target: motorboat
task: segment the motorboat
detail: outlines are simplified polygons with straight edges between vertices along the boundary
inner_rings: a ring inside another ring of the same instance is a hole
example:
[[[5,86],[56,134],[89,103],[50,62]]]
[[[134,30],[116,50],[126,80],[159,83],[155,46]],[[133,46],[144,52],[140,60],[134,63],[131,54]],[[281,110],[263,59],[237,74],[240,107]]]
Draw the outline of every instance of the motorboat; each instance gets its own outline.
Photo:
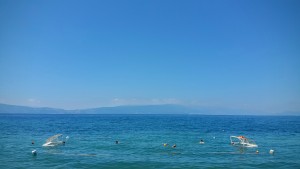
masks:
[[[47,142],[42,145],[45,147],[52,147],[65,144],[69,137],[68,136],[64,139],[63,140],[62,134],[57,134],[55,135],[50,137],[45,141]]]
[[[258,147],[258,146],[253,140],[249,139],[244,136],[230,136],[231,145],[237,146],[248,147],[252,148],[253,147]]]

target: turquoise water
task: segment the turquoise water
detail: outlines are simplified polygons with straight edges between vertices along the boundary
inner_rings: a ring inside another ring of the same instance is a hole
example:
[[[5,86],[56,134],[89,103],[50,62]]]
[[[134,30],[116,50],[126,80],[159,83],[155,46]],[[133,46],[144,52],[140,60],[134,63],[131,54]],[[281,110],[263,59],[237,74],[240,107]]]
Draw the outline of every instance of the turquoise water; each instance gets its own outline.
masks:
[[[0,115],[0,168],[108,168],[222,168],[300,168],[300,117],[242,116],[213,116],[191,115],[20,115]],[[229,135],[244,135],[256,141],[258,148],[239,148],[230,145]],[[52,148],[41,147],[47,138],[58,133],[71,137],[65,145]],[[38,151],[37,156],[33,156],[31,152],[34,148]],[[276,150],[274,155],[269,154],[270,149]],[[198,144],[201,139],[205,140],[205,144]],[[164,147],[163,143],[167,143],[171,146]],[[119,140],[119,144],[115,144],[115,140]],[[178,146],[172,149],[173,144]],[[35,145],[31,144],[34,139]],[[256,150],[260,151],[256,154]]]

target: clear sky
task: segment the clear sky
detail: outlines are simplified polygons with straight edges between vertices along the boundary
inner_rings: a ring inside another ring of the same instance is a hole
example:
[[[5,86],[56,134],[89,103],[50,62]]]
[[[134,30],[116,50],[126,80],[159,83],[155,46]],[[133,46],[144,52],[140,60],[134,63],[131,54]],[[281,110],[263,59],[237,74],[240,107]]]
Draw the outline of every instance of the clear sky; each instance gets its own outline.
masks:
[[[109,0],[105,1],[91,0],[35,0],[0,0],[0,103],[33,106],[43,106],[70,109],[123,105],[160,104],[181,104],[186,105],[237,108],[269,112],[292,111],[300,111],[300,0],[199,0],[193,1],[157,0]]]

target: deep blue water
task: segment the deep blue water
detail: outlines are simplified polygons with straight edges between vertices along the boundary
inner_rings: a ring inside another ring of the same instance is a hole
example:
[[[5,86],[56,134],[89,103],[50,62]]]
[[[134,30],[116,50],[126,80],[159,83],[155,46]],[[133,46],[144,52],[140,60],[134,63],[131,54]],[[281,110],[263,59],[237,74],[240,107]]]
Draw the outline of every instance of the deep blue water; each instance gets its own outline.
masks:
[[[20,115],[0,115],[0,168],[108,168],[222,168],[300,168],[300,117],[256,116],[213,116],[191,115]],[[254,140],[258,144],[259,148],[238,148],[230,145],[230,135],[244,135]],[[58,133],[71,137],[65,145],[52,148],[41,147],[47,138]],[[38,151],[37,157],[30,154],[33,149]],[[276,150],[274,155],[269,154],[270,149]],[[206,144],[199,144],[200,139],[204,140]],[[163,143],[167,143],[171,146],[164,147]],[[119,140],[120,144],[115,144],[115,140]],[[172,148],[172,144],[176,144],[177,148]],[[35,145],[31,144],[34,139]],[[260,151],[257,155],[256,150]]]

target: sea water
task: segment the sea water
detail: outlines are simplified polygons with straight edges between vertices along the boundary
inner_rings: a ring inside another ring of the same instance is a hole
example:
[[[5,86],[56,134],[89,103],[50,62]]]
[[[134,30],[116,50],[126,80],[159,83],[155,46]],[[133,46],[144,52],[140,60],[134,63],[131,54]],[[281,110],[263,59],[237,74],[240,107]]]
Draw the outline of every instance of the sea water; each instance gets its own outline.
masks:
[[[193,115],[44,115],[24,115],[18,114],[2,115],[0,117],[0,168],[34,168],[38,169],[49,168],[141,168],[260,168],[300,168],[300,117],[266,116],[215,116]],[[230,144],[231,135],[243,135],[256,141],[258,148],[235,147]],[[46,139],[59,133],[70,138],[65,145],[54,147],[42,147]],[[201,138],[206,144],[198,144]],[[38,151],[36,156],[32,154],[32,150]],[[270,149],[275,150],[274,154],[269,153]],[[176,148],[171,147],[176,143]],[[165,142],[169,146],[163,146]],[[119,144],[115,144],[118,139]]]

